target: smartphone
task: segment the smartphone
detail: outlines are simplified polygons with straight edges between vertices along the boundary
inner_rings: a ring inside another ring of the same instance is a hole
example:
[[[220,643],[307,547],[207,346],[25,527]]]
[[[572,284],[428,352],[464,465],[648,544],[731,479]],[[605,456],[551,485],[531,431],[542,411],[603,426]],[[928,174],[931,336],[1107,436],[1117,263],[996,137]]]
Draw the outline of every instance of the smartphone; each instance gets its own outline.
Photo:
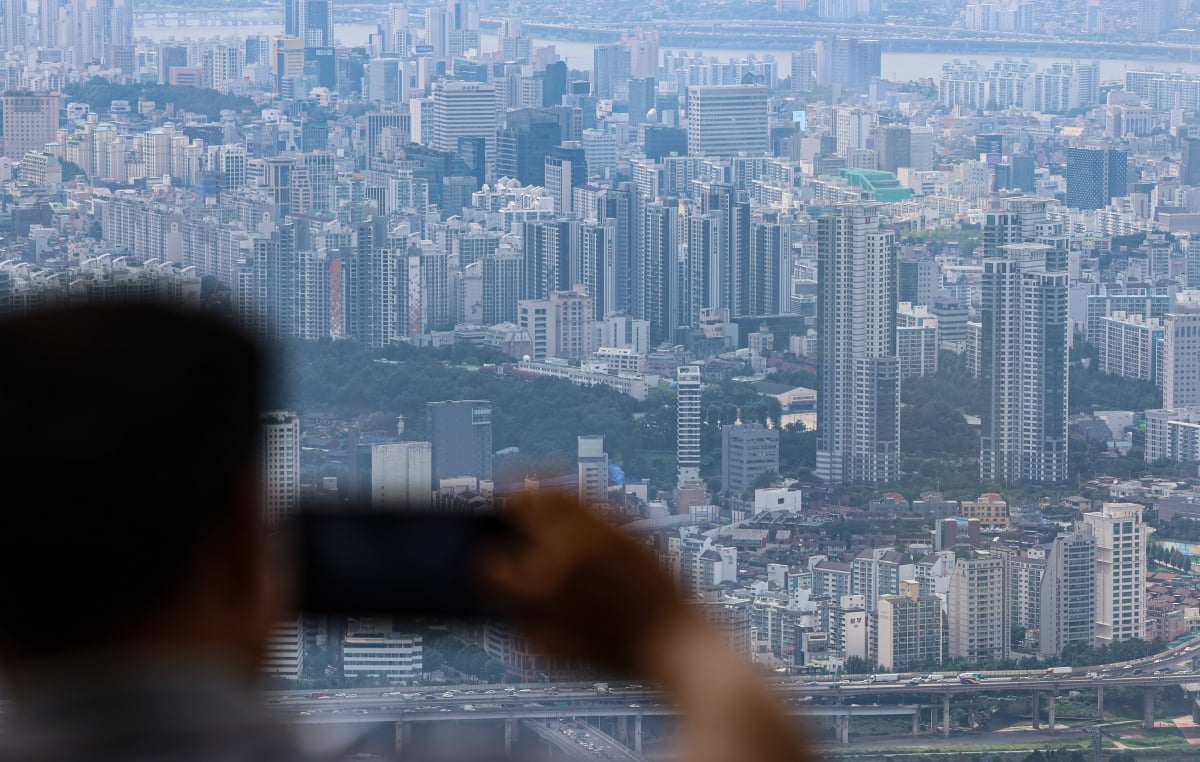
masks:
[[[351,615],[423,616],[468,619],[504,617],[507,611],[487,589],[478,567],[488,551],[517,540],[514,528],[497,513],[440,513],[395,507],[379,510],[361,506],[301,510],[286,527],[291,541],[298,608],[306,613]]]

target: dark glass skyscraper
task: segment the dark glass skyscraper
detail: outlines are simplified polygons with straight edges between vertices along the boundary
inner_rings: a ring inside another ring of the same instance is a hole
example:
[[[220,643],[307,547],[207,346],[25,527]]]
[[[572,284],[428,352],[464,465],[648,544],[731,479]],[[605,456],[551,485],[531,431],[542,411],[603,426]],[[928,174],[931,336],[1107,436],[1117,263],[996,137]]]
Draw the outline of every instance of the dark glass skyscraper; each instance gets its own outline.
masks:
[[[533,109],[520,109],[507,113],[506,118],[506,127],[499,135],[497,140],[496,177],[514,177],[524,185],[545,186],[545,160],[550,151],[562,141],[562,129],[557,118],[548,111]]]
[[[1066,186],[1066,205],[1075,209],[1098,209],[1106,207],[1113,198],[1126,195],[1128,179],[1128,156],[1127,151],[1107,148],[1067,148]]]

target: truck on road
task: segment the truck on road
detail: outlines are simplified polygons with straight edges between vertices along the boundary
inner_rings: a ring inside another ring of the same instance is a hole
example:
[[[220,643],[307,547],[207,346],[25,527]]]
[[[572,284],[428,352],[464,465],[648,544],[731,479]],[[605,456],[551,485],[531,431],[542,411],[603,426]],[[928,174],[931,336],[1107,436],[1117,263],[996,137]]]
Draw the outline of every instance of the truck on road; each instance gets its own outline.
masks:
[[[928,682],[938,682],[943,680],[944,676],[941,674],[930,674],[923,679]]]
[[[958,677],[960,683],[967,684],[980,684],[984,678],[981,672],[965,672],[959,674]]]
[[[899,674],[873,674],[870,679],[870,683],[885,683],[898,682],[900,678]]]
[[[1061,666],[1059,667],[1051,667],[1046,669],[1046,675],[1068,675],[1072,673],[1073,669],[1069,666]]]
[[[597,694],[603,695],[613,693],[607,682],[596,682],[593,687]]]

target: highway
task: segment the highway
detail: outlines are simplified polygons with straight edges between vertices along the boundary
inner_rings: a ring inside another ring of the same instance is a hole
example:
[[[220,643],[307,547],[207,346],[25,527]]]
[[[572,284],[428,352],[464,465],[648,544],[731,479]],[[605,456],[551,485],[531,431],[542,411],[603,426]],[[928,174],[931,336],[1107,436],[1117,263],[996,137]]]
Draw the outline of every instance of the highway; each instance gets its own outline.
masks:
[[[1096,690],[1096,717],[1103,717],[1105,688],[1142,688],[1145,696],[1143,726],[1153,727],[1155,694],[1167,685],[1200,685],[1200,670],[1192,667],[1193,656],[1200,657],[1200,642],[1181,644],[1159,654],[1136,661],[1072,669],[1071,674],[1046,674],[1044,670],[985,672],[977,685],[960,682],[955,674],[943,671],[941,680],[930,681],[927,674],[901,674],[895,682],[874,682],[869,675],[844,676],[838,679],[789,678],[775,680],[770,687],[787,706],[790,714],[833,716],[841,743],[848,743],[851,717],[903,715],[913,717],[913,734],[917,736],[923,716],[936,716],[940,707],[942,735],[949,736],[952,700],[957,696],[982,693],[1032,693],[1034,728],[1039,729],[1043,705],[1049,732],[1056,731],[1056,701],[1062,693],[1083,689]],[[651,685],[610,683],[611,693],[601,693],[583,683],[561,683],[553,685],[481,685],[410,689],[332,691],[317,699],[305,691],[279,691],[265,694],[271,710],[299,724],[353,724],[390,721],[401,727],[415,723],[454,721],[504,721],[507,734],[515,731],[515,723],[540,723],[536,733],[559,732],[579,718],[632,718],[636,729],[625,747],[620,739],[588,742],[616,759],[629,758],[640,746],[642,717],[676,715],[679,710]],[[594,750],[581,745],[577,750],[582,756],[605,758]],[[559,747],[573,743],[573,736],[556,738]]]
[[[785,700],[806,697],[833,697],[866,694],[917,693],[950,694],[1018,689],[1047,691],[1110,686],[1157,687],[1171,684],[1200,683],[1200,670],[1189,667],[1193,656],[1200,657],[1200,644],[1184,644],[1144,659],[1117,664],[1073,668],[1070,675],[1048,675],[1039,670],[982,672],[983,680],[980,684],[961,684],[954,673],[944,672],[942,681],[923,681],[928,673],[901,673],[898,682],[872,683],[870,675],[848,675],[835,680],[806,677],[775,680],[770,687]],[[309,698],[310,691],[297,690],[265,692],[264,697],[276,709],[319,711],[342,707],[355,708],[387,706],[408,711],[413,709],[462,711],[462,705],[514,707],[533,703],[552,706],[629,704],[632,709],[660,705],[664,699],[651,685],[610,683],[611,694],[598,695],[589,683],[558,683],[550,686],[528,685],[463,685],[416,688],[326,690],[324,698]],[[910,684],[913,679],[923,680],[917,685]]]

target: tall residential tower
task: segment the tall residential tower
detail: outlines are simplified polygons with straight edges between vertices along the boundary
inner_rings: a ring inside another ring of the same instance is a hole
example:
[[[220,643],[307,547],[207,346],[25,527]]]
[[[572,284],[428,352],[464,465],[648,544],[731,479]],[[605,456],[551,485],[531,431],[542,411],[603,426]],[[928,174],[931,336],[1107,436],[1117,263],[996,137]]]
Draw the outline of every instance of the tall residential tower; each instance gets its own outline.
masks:
[[[897,263],[894,232],[880,229],[880,205],[873,203],[845,203],[818,220],[818,303],[822,388],[819,406],[816,476],[826,482],[892,482],[899,477],[899,423],[900,395],[899,362],[896,347]]]

